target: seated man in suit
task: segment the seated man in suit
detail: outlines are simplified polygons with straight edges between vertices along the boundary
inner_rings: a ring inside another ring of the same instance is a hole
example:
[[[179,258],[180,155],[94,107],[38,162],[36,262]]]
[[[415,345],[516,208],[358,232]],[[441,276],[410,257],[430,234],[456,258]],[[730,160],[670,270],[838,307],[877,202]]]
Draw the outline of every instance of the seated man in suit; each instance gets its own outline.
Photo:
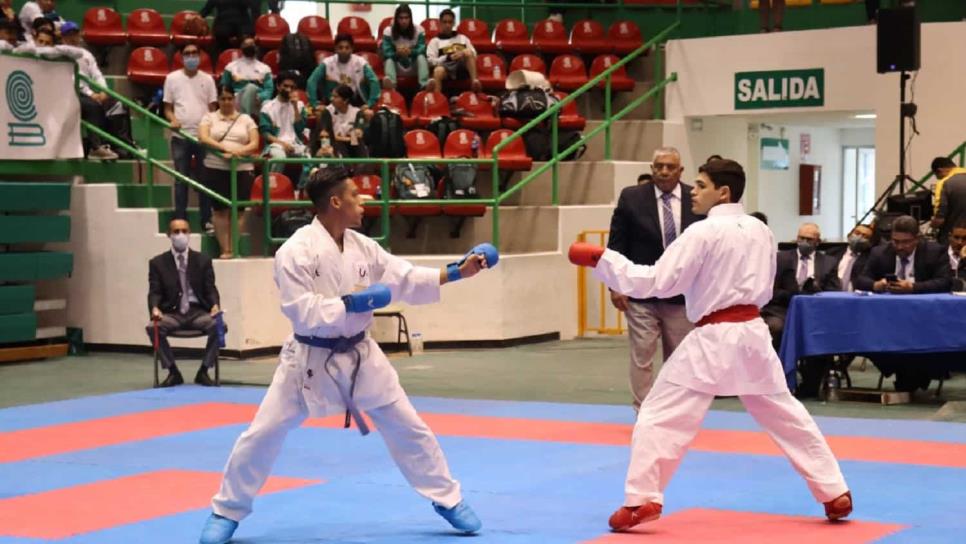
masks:
[[[966,220],[961,220],[958,224],[954,226],[950,234],[948,252],[951,273],[953,277],[953,291],[964,291],[964,280],[966,280],[966,261],[963,257],[966,252]]]
[[[797,237],[797,249],[778,251],[775,282],[772,300],[760,312],[769,328],[776,351],[780,349],[781,341],[787,312],[791,299],[796,295],[812,294],[822,291],[837,291],[841,288],[838,275],[836,258],[816,250],[821,241],[821,234],[818,225],[811,223],[805,223],[800,226]],[[819,384],[830,362],[828,357],[820,357],[803,361],[800,367],[802,378],[796,391],[797,396],[817,396]]]
[[[947,249],[937,243],[920,239],[919,222],[911,216],[900,216],[892,224],[891,243],[878,246],[872,250],[863,271],[855,281],[855,289],[880,293],[904,294],[919,293],[941,293],[950,291],[952,274]],[[898,354],[880,354],[869,357],[885,376],[896,374],[895,386],[897,391],[913,391],[919,388],[927,389],[931,379],[944,377],[946,373],[942,359],[947,354],[920,355]]]
[[[160,386],[168,387],[184,383],[167,339],[168,333],[175,330],[196,330],[205,332],[208,336],[203,362],[195,377],[195,383],[206,386],[214,385],[206,370],[215,365],[218,355],[218,335],[215,317],[220,311],[219,304],[220,300],[210,256],[188,249],[190,229],[188,222],[182,219],[173,219],[168,226],[172,249],[152,258],[149,264],[149,285],[148,302],[152,321],[157,321],[159,330],[158,347],[161,364],[170,373]],[[154,342],[154,322],[146,327],[149,338]]]
[[[847,238],[848,248],[842,255],[838,263],[837,274],[841,286],[841,290],[851,292],[855,290],[854,281],[861,273],[867,261],[872,247],[873,229],[869,225],[861,224],[854,227]]]

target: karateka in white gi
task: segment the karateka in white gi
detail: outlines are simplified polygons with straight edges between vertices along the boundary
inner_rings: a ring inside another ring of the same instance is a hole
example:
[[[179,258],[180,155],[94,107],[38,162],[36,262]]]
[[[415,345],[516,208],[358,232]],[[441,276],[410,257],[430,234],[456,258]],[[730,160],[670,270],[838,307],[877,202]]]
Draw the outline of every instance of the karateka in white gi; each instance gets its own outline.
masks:
[[[745,174],[738,162],[717,159],[701,167],[692,193],[693,211],[708,218],[687,228],[666,250],[654,266],[635,265],[619,253],[581,242],[570,247],[571,262],[593,268],[593,274],[615,292],[637,298],[685,296],[687,317],[698,326],[688,334],[663,367],[654,386],[641,407],[633,433],[631,458],[625,485],[625,503],[608,520],[613,531],[625,531],[638,524],[659,519],[664,501],[663,493],[716,395],[739,397],[749,413],[769,433],[804,479],[815,498],[825,505],[826,516],[833,521],[851,514],[852,498],[836,460],[812,417],[788,390],[781,363],[773,349],[767,327],[759,315],[759,309],[771,299],[776,265],[776,245],[770,230],[755,218],[747,215],[739,202],[745,187]]]
[[[490,243],[473,248],[463,259],[442,269],[419,267],[386,252],[374,241],[350,228],[360,226],[363,216],[362,197],[347,171],[341,167],[327,167],[312,173],[306,189],[317,213],[311,224],[301,228],[278,249],[275,259],[275,278],[280,294],[282,312],[292,323],[294,334],[285,341],[275,375],[251,425],[238,439],[226,466],[222,485],[212,501],[212,511],[199,540],[203,544],[228,543],[240,521],[251,512],[253,499],[263,485],[288,433],[307,419],[345,412],[347,427],[350,416],[364,435],[369,430],[360,412],[365,412],[376,426],[401,472],[418,493],[432,501],[434,509],[460,532],[473,533],[481,529],[481,522],[462,497],[459,482],[452,477],[435,435],[414,410],[393,368],[375,341],[366,335],[375,311],[393,300],[417,305],[439,301],[441,284],[469,277],[497,263],[498,253]]]

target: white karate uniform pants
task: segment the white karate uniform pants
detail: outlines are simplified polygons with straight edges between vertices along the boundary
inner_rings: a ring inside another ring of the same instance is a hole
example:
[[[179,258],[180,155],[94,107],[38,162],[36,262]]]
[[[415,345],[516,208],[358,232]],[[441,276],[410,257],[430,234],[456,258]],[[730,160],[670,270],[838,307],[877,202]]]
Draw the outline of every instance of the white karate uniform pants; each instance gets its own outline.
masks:
[[[625,506],[638,506],[650,502],[664,504],[663,493],[680,462],[697,433],[714,396],[671,383],[660,376],[641,407],[633,433],[631,459],[625,485]],[[830,501],[849,491],[837,462],[823,436],[814,421],[801,403],[787,391],[779,394],[739,396],[745,408],[768,433],[789,459],[793,466],[804,478],[814,497],[821,503]]]
[[[300,426],[309,414],[295,380],[298,370],[283,364],[279,368],[250,426],[237,440],[226,466],[221,488],[212,500],[212,509],[217,514],[239,522],[251,512],[253,499],[267,479],[288,432]],[[392,403],[366,412],[385,442],[393,459],[411,486],[421,495],[446,508],[452,508],[462,500],[459,483],[451,477],[446,460],[435,436],[419,416],[406,396]]]

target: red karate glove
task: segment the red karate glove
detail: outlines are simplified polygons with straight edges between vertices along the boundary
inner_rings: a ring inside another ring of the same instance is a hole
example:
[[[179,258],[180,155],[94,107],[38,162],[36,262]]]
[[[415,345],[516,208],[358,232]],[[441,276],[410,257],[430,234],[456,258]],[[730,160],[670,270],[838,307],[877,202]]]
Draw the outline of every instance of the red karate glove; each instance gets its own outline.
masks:
[[[595,267],[605,250],[605,248],[588,243],[578,242],[571,245],[569,251],[569,260],[574,264],[580,266]]]

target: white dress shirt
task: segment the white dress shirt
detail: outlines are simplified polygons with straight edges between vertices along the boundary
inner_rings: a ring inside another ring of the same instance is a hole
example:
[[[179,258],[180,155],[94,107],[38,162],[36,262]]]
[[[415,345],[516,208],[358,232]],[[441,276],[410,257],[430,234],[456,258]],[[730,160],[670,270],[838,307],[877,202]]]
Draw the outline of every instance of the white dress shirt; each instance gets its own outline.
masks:
[[[672,211],[675,228],[675,233],[676,237],[681,236],[681,208],[682,202],[681,191],[681,184],[677,183],[671,193],[671,198],[669,203]],[[662,241],[666,239],[664,228],[663,191],[654,183],[655,194],[657,199],[658,217],[658,223],[660,227],[662,236]]]
[[[854,292],[854,287],[851,283],[851,275],[855,262],[858,257],[852,250],[847,250],[840,260],[838,266],[837,272],[843,291]]]
[[[951,269],[955,278],[959,265],[961,257],[960,253],[955,252],[952,247],[949,247],[947,251],[949,256]]]

